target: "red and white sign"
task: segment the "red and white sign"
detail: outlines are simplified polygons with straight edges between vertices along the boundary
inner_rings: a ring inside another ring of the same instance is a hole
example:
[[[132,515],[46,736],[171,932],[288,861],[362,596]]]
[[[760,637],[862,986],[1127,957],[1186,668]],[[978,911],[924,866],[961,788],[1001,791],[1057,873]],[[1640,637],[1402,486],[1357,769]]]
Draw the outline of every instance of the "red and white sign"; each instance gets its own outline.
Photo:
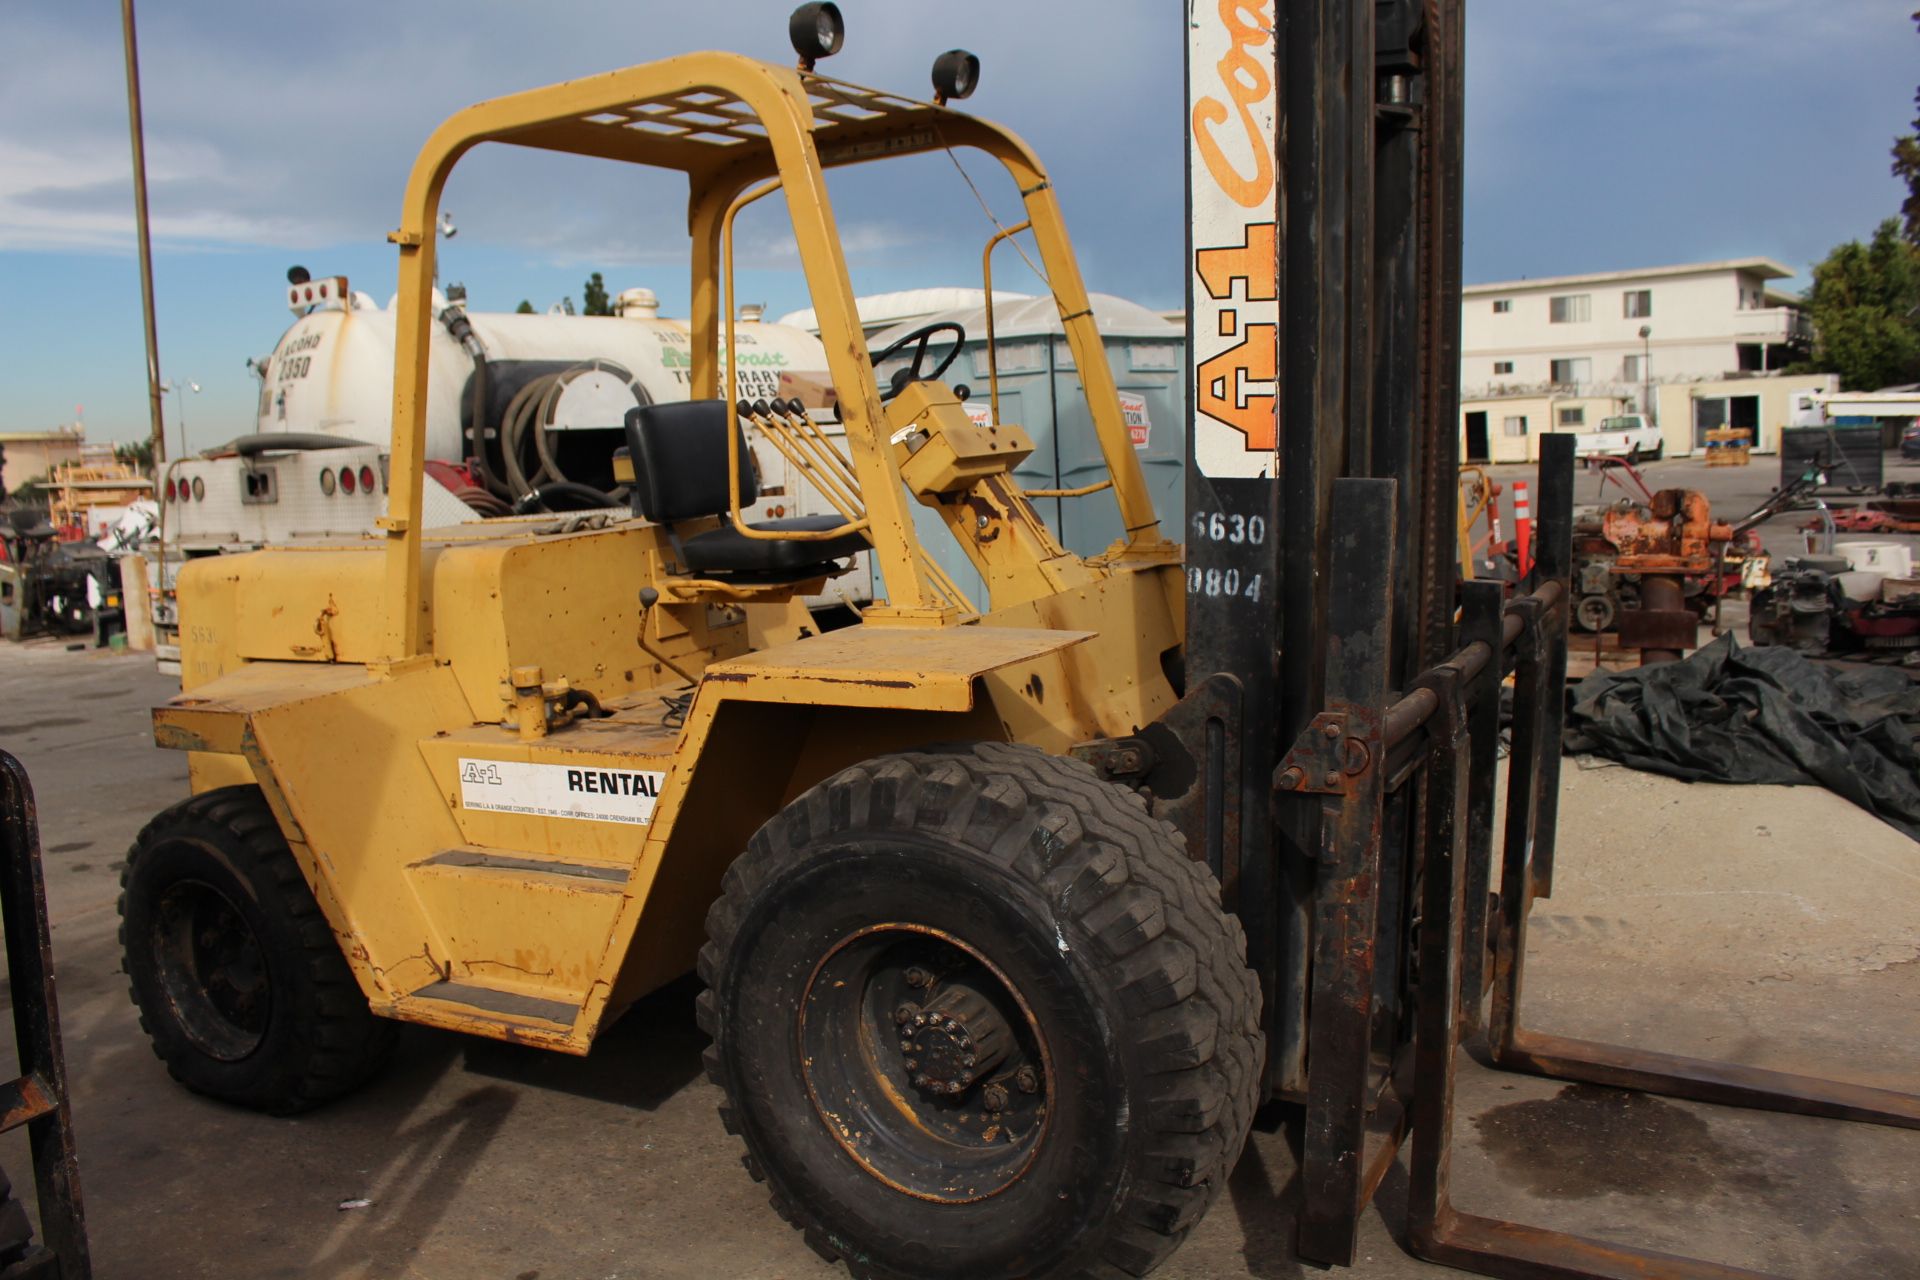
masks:
[[[1221,477],[1257,477],[1275,474],[1279,319],[1275,172],[1277,108],[1274,0],[1196,0],[1191,4],[1187,55],[1190,118],[1188,176],[1190,201],[1191,305],[1194,428],[1193,461],[1205,475]]]
[[[1149,446],[1151,424],[1145,395],[1120,390],[1118,396],[1124,422],[1128,429],[1131,444],[1137,450],[1146,450]]]

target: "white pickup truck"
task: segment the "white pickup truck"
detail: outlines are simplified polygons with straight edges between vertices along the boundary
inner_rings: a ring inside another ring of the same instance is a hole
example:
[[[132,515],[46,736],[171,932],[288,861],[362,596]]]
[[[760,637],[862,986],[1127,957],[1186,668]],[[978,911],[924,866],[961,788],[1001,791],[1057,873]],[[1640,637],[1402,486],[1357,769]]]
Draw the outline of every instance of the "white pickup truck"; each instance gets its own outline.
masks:
[[[1663,434],[1659,427],[1650,424],[1644,415],[1638,413],[1605,418],[1597,428],[1577,434],[1575,445],[1576,458],[1622,457],[1633,463],[1662,458],[1664,450]]]

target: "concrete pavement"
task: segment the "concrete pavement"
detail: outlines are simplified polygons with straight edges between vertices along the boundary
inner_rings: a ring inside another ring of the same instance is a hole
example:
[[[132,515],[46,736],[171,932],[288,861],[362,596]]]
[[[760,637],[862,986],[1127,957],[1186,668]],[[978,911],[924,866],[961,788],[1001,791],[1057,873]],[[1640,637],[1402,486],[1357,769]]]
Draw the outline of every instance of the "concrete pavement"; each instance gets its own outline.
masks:
[[[305,1118],[269,1119],[196,1098],[171,1084],[137,1028],[115,942],[117,877],[127,844],[150,815],[185,794],[183,758],[151,747],[145,709],[172,690],[143,657],[0,645],[0,744],[24,759],[37,786],[86,1200],[100,1280],[321,1277],[349,1280],[670,1280],[835,1277],[767,1207],[714,1114],[716,1092],[701,1079],[690,982],[653,996],[629,1013],[584,1060],[408,1028],[392,1071],[361,1093]],[[1543,1029],[1920,1089],[1920,846],[1824,791],[1701,786],[1568,761],[1557,894],[1536,910],[1529,1019]],[[1692,1105],[1497,1074],[1464,1059],[1455,1156],[1456,1200],[1462,1207],[1807,1277],[1920,1277],[1920,1133]],[[1284,1132],[1259,1132],[1220,1203],[1160,1275],[1182,1279],[1308,1275],[1291,1253],[1295,1166]],[[1403,1169],[1392,1173],[1366,1226],[1358,1277],[1438,1277],[1452,1273],[1411,1261],[1396,1244],[1407,1188]],[[0,1160],[19,1182],[27,1167],[19,1133],[0,1141]]]

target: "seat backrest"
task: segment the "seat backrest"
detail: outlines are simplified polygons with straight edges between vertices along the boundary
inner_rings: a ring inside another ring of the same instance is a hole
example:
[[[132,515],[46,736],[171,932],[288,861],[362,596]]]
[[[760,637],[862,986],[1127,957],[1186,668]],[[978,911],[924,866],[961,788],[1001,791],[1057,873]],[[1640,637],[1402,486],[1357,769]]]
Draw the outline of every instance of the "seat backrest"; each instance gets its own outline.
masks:
[[[634,493],[639,514],[661,525],[728,512],[728,493],[727,404],[715,398],[639,406],[627,412],[625,427],[635,471]],[[739,503],[743,508],[758,499],[758,484],[743,430],[739,439]]]

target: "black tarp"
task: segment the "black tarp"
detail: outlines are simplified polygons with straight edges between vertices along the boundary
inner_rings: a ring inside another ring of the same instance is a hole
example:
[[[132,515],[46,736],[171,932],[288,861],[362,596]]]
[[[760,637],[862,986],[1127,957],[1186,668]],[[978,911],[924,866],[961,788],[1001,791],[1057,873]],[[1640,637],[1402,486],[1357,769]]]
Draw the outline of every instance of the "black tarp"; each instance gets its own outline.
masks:
[[[1899,670],[1869,667],[1833,668],[1781,646],[1739,647],[1729,633],[1681,661],[1620,671],[1595,671],[1571,690],[1564,745],[1572,753],[1593,752],[1638,768],[1688,780],[1824,786],[1920,840],[1920,753],[1914,736],[1920,727],[1920,686]]]

